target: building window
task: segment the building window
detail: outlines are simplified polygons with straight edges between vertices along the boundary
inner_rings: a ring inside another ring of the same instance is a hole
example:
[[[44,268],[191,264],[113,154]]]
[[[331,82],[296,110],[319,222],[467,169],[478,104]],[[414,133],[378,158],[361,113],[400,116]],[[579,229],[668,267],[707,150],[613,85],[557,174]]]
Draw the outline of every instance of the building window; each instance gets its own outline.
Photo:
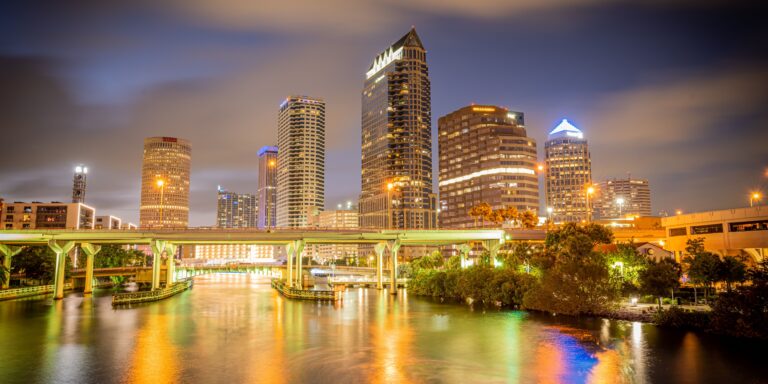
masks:
[[[760,221],[753,221],[745,222],[729,223],[729,232],[738,232],[755,231],[768,230],[768,220],[764,220]]]
[[[22,225],[23,230],[24,229],[28,229],[30,228],[30,224],[26,223]]]
[[[691,233],[696,235],[701,234],[723,233],[723,224],[713,224],[709,225],[695,226],[691,227]]]
[[[681,227],[683,228],[671,228],[669,231],[669,235],[670,237],[675,236],[683,236],[687,235],[687,232],[685,227]]]
[[[5,225],[5,229],[13,229],[13,224],[12,224],[9,223]]]

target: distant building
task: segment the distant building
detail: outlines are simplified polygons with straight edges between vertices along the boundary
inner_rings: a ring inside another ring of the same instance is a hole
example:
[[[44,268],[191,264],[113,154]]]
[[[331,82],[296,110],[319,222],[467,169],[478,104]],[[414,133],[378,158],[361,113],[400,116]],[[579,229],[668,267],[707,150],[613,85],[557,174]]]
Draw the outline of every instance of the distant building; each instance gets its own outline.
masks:
[[[189,219],[190,164],[191,160],[191,146],[189,141],[172,137],[152,137],[144,139],[141,192],[140,215],[140,228],[187,228]]]
[[[258,215],[257,226],[260,228],[272,228],[276,226],[276,221],[277,171],[278,147],[272,146],[264,146],[258,152],[259,159],[258,166]]]
[[[122,219],[114,216],[108,215],[106,216],[96,216],[95,220],[94,229],[111,229],[115,230],[122,229]]]
[[[596,189],[594,201],[594,214],[596,218],[608,219],[609,218],[618,218],[628,216],[652,216],[651,203],[651,190],[647,179],[634,179],[629,177],[625,179],[612,179],[598,183]]]
[[[219,185],[217,200],[217,227],[224,228],[256,228],[257,203],[256,196],[252,194],[240,194],[224,190]]]
[[[235,261],[256,263],[261,262],[274,262],[274,246],[270,245],[238,244],[199,244],[197,245],[184,246],[183,253],[183,258],[202,259],[209,261]]]
[[[589,219],[589,211],[587,201],[587,188],[592,184],[591,165],[591,159],[587,141],[584,137],[583,132],[563,118],[561,123],[551,131],[545,144],[546,182],[546,193],[547,209],[552,221],[557,223],[564,222],[580,222]]]
[[[376,56],[366,73],[362,97],[362,150],[361,191],[359,203],[360,226],[371,228],[387,228],[429,229],[437,226],[436,196],[433,189],[431,117],[431,87],[426,59],[426,51],[415,29],[411,29],[407,34]]]
[[[280,105],[279,114],[278,142],[276,214],[277,218],[277,227],[307,227],[309,215],[323,210],[325,199],[325,102],[320,99],[303,96],[290,96]]]
[[[340,229],[354,229],[359,228],[359,216],[357,210],[349,209],[340,209],[336,210],[328,210],[321,212],[317,215],[317,223],[319,228]],[[326,262],[331,260],[349,258],[357,258],[359,252],[357,244],[329,244],[327,245],[318,245],[317,248],[316,258],[321,262]]]
[[[4,203],[0,219],[4,229],[94,229],[95,209],[84,204],[80,203],[68,203],[54,202],[48,203],[34,202],[30,203],[20,202]]]
[[[514,207],[520,211],[531,210],[538,213],[539,203],[539,187],[537,171],[537,152],[535,140],[527,136],[523,113],[510,111],[505,108],[487,105],[471,105],[460,109],[440,118],[438,122],[438,140],[440,164],[439,185],[441,210],[440,215],[440,228],[468,228],[479,226],[479,222],[467,214],[470,208],[483,202],[490,204],[494,209]]]
[[[121,229],[126,230],[133,230],[138,229],[138,226],[134,224],[129,222],[130,223],[124,223],[121,225]]]
[[[77,165],[75,169],[73,180],[72,203],[85,203],[86,192],[87,186],[87,178],[88,168],[82,165]]]

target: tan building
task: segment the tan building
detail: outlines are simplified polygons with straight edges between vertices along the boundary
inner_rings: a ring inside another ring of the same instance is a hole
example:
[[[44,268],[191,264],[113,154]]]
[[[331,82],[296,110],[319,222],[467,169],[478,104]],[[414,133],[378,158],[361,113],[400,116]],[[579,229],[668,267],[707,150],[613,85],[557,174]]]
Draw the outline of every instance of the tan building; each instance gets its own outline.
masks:
[[[436,196],[433,189],[431,126],[431,91],[425,49],[415,30],[411,29],[405,36],[376,56],[366,73],[362,97],[362,148],[361,191],[359,203],[360,226],[368,228],[388,228],[430,229],[437,227],[436,208]]]
[[[317,226],[321,228],[338,229],[350,229],[359,228],[359,216],[357,210],[347,209],[348,210],[340,209],[336,210],[329,210],[321,212],[317,215]],[[359,245],[355,244],[331,244],[327,245],[317,245],[316,258],[321,262],[325,262],[336,259],[351,258],[357,258],[359,251]]]
[[[95,220],[94,229],[122,229],[122,219],[111,215],[105,216],[96,216]]]
[[[277,227],[307,227],[310,213],[322,211],[325,203],[325,102],[320,99],[303,96],[290,96],[280,106],[279,114],[277,168],[276,221]]]
[[[547,212],[553,222],[557,223],[568,222],[582,222],[591,219],[590,207],[587,195],[588,187],[592,184],[591,165],[591,159],[587,141],[584,137],[583,132],[569,122],[565,119],[550,132],[545,143],[546,189]]]
[[[619,218],[629,216],[652,216],[651,193],[649,182],[647,179],[639,179],[629,177],[625,179],[610,179],[597,184],[594,200],[593,210],[595,219],[606,219]]]
[[[205,244],[203,245],[194,245],[184,246],[184,258],[202,259],[212,261],[236,261],[256,263],[261,262],[274,262],[274,246],[270,245],[238,244]]]
[[[258,193],[257,226],[260,228],[272,228],[276,226],[276,202],[277,184],[276,180],[278,148],[274,146],[264,146],[258,152],[259,161],[258,162]]]
[[[21,202],[3,203],[0,219],[3,229],[93,229],[95,220],[95,209],[81,203],[67,203],[55,202],[47,203],[35,202],[29,203]]]
[[[674,252],[678,262],[685,252],[686,244],[689,239],[700,237],[704,239],[704,245],[707,250],[723,256],[730,255],[739,255],[748,256],[753,261],[760,261],[768,255],[768,207],[762,206],[740,208],[684,214],[662,218],[662,226],[666,227],[667,237],[665,248]]]
[[[510,112],[507,108],[485,105],[470,105],[440,118],[438,122],[438,138],[440,165],[439,183],[440,201],[440,226],[444,228],[470,228],[480,224],[467,213],[472,206],[485,202],[494,208],[515,207],[520,211],[531,210],[538,213],[539,205],[539,188],[537,172],[537,153],[535,140],[527,136],[522,112]]]
[[[189,216],[190,171],[191,153],[191,146],[189,141],[172,137],[151,137],[144,140],[140,212],[140,228],[184,228],[188,226]]]

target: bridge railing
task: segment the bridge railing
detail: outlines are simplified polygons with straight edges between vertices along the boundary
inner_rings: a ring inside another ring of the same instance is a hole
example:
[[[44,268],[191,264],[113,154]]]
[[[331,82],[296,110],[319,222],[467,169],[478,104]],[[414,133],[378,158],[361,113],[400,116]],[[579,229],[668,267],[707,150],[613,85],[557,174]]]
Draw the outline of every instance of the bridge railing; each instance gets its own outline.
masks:
[[[145,291],[121,293],[115,293],[113,296],[112,305],[114,306],[148,302],[161,300],[184,291],[192,285],[192,279],[186,279],[184,280],[173,284],[169,287],[150,291]]]
[[[0,290],[0,300],[4,300],[17,298],[37,295],[53,293],[54,291],[54,285],[44,285],[40,286],[24,287]],[[64,290],[73,288],[71,283],[64,283]]]

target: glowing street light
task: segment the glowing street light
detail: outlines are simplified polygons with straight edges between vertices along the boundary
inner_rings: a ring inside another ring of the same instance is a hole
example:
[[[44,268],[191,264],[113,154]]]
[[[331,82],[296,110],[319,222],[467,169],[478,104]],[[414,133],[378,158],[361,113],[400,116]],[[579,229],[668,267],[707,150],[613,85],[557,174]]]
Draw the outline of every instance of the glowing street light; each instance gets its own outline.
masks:
[[[162,179],[157,179],[156,184],[160,189],[160,199],[159,218],[159,222],[161,226],[163,223],[163,219],[164,189],[165,181]]]
[[[393,183],[389,182],[386,186],[387,190],[387,229],[391,229],[392,225],[391,210],[391,192],[394,187]]]
[[[588,212],[587,217],[587,223],[590,223],[592,220],[592,213],[591,198],[594,193],[595,193],[595,188],[591,185],[586,188],[586,203]]]
[[[683,212],[681,209],[677,209],[675,212],[676,215],[680,215],[684,213]]]
[[[754,207],[753,206],[756,201],[758,204],[759,205],[760,200],[762,197],[760,193],[758,192],[752,192],[750,196],[750,207]]]
[[[622,209],[625,202],[625,199],[622,197],[620,197],[616,199],[616,202],[619,207],[619,216],[623,215],[622,214]]]

